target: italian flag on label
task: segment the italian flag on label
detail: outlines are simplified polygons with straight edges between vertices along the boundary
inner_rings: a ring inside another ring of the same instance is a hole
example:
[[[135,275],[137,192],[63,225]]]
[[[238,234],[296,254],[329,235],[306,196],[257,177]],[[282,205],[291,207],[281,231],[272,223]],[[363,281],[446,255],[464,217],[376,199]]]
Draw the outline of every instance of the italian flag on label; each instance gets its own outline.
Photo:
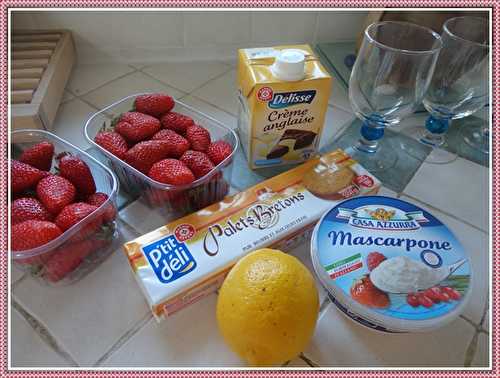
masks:
[[[328,274],[329,274],[330,278],[334,279],[360,268],[363,266],[362,258],[360,253],[359,253],[335,262],[329,265],[324,267]]]

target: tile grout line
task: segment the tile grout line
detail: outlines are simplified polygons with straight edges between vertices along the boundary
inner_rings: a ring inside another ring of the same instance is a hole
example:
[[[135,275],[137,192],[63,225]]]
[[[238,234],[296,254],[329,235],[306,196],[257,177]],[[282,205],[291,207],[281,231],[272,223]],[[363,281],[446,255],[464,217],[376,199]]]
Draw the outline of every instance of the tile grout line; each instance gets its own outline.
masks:
[[[86,96],[91,93],[98,90],[103,88],[103,87],[116,81],[125,78],[125,77],[138,72],[140,70],[131,67],[127,65],[129,67],[133,69],[133,70],[117,77],[98,86],[94,88],[87,92],[81,94],[77,94],[70,90],[69,91],[69,87],[64,88],[72,94],[77,98],[82,99],[83,96]]]
[[[426,202],[420,199],[408,194],[403,191],[401,194],[411,199],[419,202],[434,210],[438,211],[442,213],[455,220],[465,224],[481,232],[487,236],[489,236],[489,232],[480,228],[473,224],[469,223],[469,222],[449,213],[446,211],[429,204]]]
[[[148,311],[144,316],[127,331],[121,336],[118,339],[92,366],[97,367],[107,360],[125,344],[129,340],[147,324],[152,318],[152,313]]]
[[[11,305],[25,320],[31,327],[44,343],[48,345],[51,349],[61,357],[73,367],[78,367],[79,365],[67,351],[59,344],[55,338],[43,324],[37,319],[33,316],[25,309],[14,299],[12,299]]]
[[[480,331],[476,330],[467,348],[465,353],[463,366],[466,367],[471,367],[471,365],[474,359],[477,349]]]
[[[311,367],[320,367],[320,365],[316,363],[309,358],[303,353],[302,352],[299,356],[300,360],[301,359],[307,364]]]
[[[481,327],[480,326],[480,325],[476,323],[464,315],[462,314],[458,316],[468,323],[473,327],[474,327],[476,331],[479,331]]]

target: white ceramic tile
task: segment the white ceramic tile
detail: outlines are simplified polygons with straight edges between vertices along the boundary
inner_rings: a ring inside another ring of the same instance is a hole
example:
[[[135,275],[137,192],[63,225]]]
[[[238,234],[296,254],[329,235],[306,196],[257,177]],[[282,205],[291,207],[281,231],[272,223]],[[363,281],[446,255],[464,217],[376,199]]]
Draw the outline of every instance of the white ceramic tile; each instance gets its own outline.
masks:
[[[125,64],[111,63],[105,64],[83,64],[75,66],[72,71],[67,87],[71,92],[77,95],[83,95],[117,78],[133,71],[133,68]]]
[[[157,10],[153,11],[130,11],[126,12],[118,11],[113,11],[109,20],[113,29],[120,35],[119,40],[119,47],[124,49],[136,46],[154,48],[161,48],[166,46],[175,47],[182,46],[183,42],[183,12],[164,10]]]
[[[348,89],[344,88],[344,87],[335,76],[332,79],[332,84],[331,93],[329,99],[329,104],[337,107],[341,109],[350,113],[353,113],[352,107],[349,100]]]
[[[127,96],[135,93],[148,92],[162,92],[167,93],[175,98],[183,97],[184,93],[160,82],[148,76],[141,72],[136,72],[112,82],[96,90],[91,92],[84,96],[85,100],[100,109]],[[117,107],[113,109],[114,114],[118,114],[130,110],[126,104]]]
[[[244,366],[244,362],[239,359],[226,345],[219,333],[215,315],[217,296],[212,294],[172,315],[159,324],[153,318],[117,351],[101,364],[107,367],[142,367],[205,367]]]
[[[462,158],[459,158],[452,163],[439,165],[424,163],[419,169],[404,191],[407,194],[446,212],[454,215],[484,230],[488,230],[488,205],[489,169]]]
[[[191,94],[214,105],[234,115],[237,115],[237,95],[236,93],[237,89],[236,70],[232,70],[227,73],[209,82]]]
[[[354,120],[355,116],[351,113],[349,113],[339,108],[328,106],[324,125],[319,147],[321,148],[324,146],[329,144],[337,138],[340,134],[344,127]]]
[[[367,12],[365,11],[319,11],[317,37],[316,42],[321,43],[325,43],[339,41],[349,41],[356,40],[362,28]]]
[[[80,148],[85,150],[90,147],[84,136],[84,126],[89,117],[97,111],[97,109],[90,106],[76,97],[60,106],[55,120],[53,124],[52,132]],[[100,121],[104,122],[107,119],[104,117],[99,117]]]
[[[169,217],[165,215],[158,210],[153,209],[149,207],[140,199],[135,201],[122,210],[120,212],[120,219],[125,222],[136,230],[141,234],[144,234],[154,230],[164,225],[177,218],[176,214]]]
[[[124,334],[149,313],[149,308],[135,280],[121,246],[124,241],[132,239],[138,235],[124,225],[120,223],[122,238],[113,254],[95,270],[79,281],[69,286],[52,287],[44,286],[31,278],[23,280],[14,290],[14,294],[21,305],[45,324],[55,338],[59,339],[67,347],[69,352],[81,366],[91,366]]]
[[[488,248],[489,243],[487,234],[472,227],[451,217],[446,215],[435,209],[431,209],[423,204],[408,197],[403,195],[401,199],[412,203],[428,211],[435,216],[452,231],[462,244],[464,248],[470,255],[473,267],[473,275],[474,279],[473,290],[469,302],[464,310],[463,315],[478,325],[482,317],[489,293],[489,272],[490,256]]]
[[[188,93],[201,86],[213,78],[218,76],[229,70],[230,66],[219,62],[211,61],[204,62],[202,61],[195,61],[191,62],[175,62],[154,64],[143,69],[143,71],[149,74],[159,80],[165,83]]]
[[[378,192],[377,195],[392,197],[397,197],[397,193],[385,187],[381,187]]]
[[[82,41],[91,44],[100,48],[104,46],[119,46],[124,27],[119,28],[112,22],[113,16],[122,14],[116,11],[112,12],[100,11],[85,12],[72,10],[70,11],[43,11],[33,12],[35,19],[40,29],[71,29],[77,47]]]
[[[327,293],[318,279],[312,264],[311,257],[310,239],[309,239],[303,243],[295,248],[287,252],[292,255],[299,259],[309,270],[313,276],[315,280],[318,291],[319,297],[319,303],[321,304],[326,297]]]
[[[471,364],[472,367],[488,367],[490,358],[489,359],[490,345],[490,336],[484,333],[479,333],[478,340],[475,352],[474,357]]]
[[[75,96],[66,89],[65,89],[63,93],[63,97],[62,98],[61,103],[64,103],[73,99]]]
[[[344,316],[333,304],[329,304],[320,317],[313,339],[303,353],[321,366],[342,367],[415,367],[419,366],[428,367],[463,366],[467,346],[474,333],[474,328],[462,319],[458,319],[444,327],[429,333],[413,334],[389,334],[369,329],[352,321]]]
[[[252,41],[257,43],[266,44],[291,44],[312,43],[316,27],[317,13],[312,11],[295,11],[291,12],[271,11],[258,11],[252,13]]]
[[[297,357],[285,364],[284,367],[287,368],[295,368],[306,369],[310,368],[310,365],[305,362],[304,360],[299,357]]]
[[[204,113],[220,122],[224,125],[233,129],[237,129],[237,118],[233,115],[206,102],[202,100],[192,96],[185,96],[180,101],[193,108],[203,113]]]
[[[25,272],[17,267],[13,264],[11,264],[11,284],[13,284],[15,283],[22,278],[25,274]]]
[[[45,367],[68,367],[72,365],[50,347],[31,326],[16,310],[12,309],[11,314],[11,366],[16,368]]]
[[[200,46],[230,44],[242,44],[250,42],[250,35],[251,25],[249,12],[221,11],[197,11],[184,13],[184,32],[185,44],[188,46]]]

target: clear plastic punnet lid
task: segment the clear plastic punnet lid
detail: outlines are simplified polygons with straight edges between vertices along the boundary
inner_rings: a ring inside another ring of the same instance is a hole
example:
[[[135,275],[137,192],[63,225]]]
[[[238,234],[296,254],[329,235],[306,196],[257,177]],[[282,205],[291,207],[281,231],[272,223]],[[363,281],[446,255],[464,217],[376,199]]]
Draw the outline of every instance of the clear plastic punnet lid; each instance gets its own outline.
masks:
[[[315,271],[337,306],[349,317],[371,328],[393,332],[418,332],[437,328],[455,319],[462,311],[468,299],[472,282],[472,268],[467,254],[458,240],[448,228],[430,213],[410,203],[398,199],[381,196],[363,196],[343,201],[325,213],[315,228],[311,242],[311,256]]]

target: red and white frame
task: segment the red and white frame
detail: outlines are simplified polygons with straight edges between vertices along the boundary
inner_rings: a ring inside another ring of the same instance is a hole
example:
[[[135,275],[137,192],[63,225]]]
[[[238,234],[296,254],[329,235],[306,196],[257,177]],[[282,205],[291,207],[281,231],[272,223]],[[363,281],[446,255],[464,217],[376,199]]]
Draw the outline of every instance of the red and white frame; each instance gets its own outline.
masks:
[[[208,377],[322,377],[354,378],[359,377],[385,377],[403,378],[418,377],[441,378],[464,377],[500,377],[499,357],[500,351],[499,327],[500,303],[500,259],[496,252],[500,250],[500,235],[498,228],[500,224],[499,204],[500,192],[500,138],[493,138],[491,160],[492,171],[491,178],[490,226],[492,259],[491,292],[492,354],[492,370],[403,370],[382,369],[378,370],[251,370],[197,371],[111,370],[98,369],[90,370],[75,369],[69,370],[9,370],[8,351],[8,318],[10,309],[9,276],[8,200],[9,178],[8,156],[9,124],[8,99],[8,47],[9,9],[14,8],[198,8],[379,8],[490,8],[492,12],[492,118],[493,136],[497,131],[496,122],[499,116],[498,103],[500,99],[500,51],[498,47],[500,43],[500,0],[422,0],[418,1],[404,0],[380,1],[358,0],[345,1],[337,0],[289,0],[271,1],[259,0],[249,1],[227,0],[187,0],[175,1],[141,0],[112,1],[100,0],[57,0],[53,1],[33,0],[0,0],[1,13],[0,18],[1,41],[0,60],[0,182],[1,188],[0,203],[1,207],[0,218],[1,223],[0,236],[1,249],[0,262],[0,377],[7,377],[123,377],[177,377],[181,378]]]

